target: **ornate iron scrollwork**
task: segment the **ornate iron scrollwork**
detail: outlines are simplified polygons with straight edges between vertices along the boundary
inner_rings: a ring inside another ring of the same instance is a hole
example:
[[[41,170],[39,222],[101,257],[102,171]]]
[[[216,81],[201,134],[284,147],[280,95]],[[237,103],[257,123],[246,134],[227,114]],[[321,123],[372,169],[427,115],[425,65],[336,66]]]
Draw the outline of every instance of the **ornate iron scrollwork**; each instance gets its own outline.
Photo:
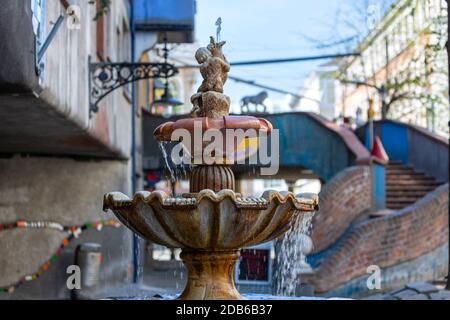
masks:
[[[90,114],[98,112],[98,104],[103,98],[116,89],[125,85],[142,79],[161,78],[170,78],[178,73],[178,69],[173,65],[165,62],[163,63],[111,63],[107,62],[91,63],[89,61],[89,84]]]

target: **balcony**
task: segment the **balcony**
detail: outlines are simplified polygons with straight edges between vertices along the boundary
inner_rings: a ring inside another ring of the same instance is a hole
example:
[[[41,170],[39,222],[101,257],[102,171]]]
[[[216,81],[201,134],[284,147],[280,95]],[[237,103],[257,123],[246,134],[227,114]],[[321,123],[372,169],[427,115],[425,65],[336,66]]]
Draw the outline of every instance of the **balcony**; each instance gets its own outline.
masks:
[[[102,101],[99,112],[91,118],[89,113],[88,58],[97,59],[96,45],[98,22],[91,20],[95,15],[95,6],[89,5],[87,1],[70,1],[80,8],[80,21],[79,28],[70,28],[65,13],[68,5],[68,1],[27,1],[3,0],[0,12],[0,54],[2,58],[0,66],[0,154],[24,153],[29,154],[127,159],[130,148],[130,127],[131,107],[124,90],[118,90]],[[130,41],[120,41],[130,37],[126,27],[129,23],[127,1],[113,1],[110,13],[117,17],[117,26],[107,26],[121,31],[108,40],[124,46]],[[63,21],[49,45],[40,64],[36,63],[36,49],[49,33],[60,15],[65,16]],[[129,52],[129,45],[115,52],[117,46],[110,45],[111,51],[105,51],[111,60],[119,59],[122,52]],[[43,4],[41,9],[32,8],[33,3]],[[36,33],[36,22],[40,25],[40,33]]]

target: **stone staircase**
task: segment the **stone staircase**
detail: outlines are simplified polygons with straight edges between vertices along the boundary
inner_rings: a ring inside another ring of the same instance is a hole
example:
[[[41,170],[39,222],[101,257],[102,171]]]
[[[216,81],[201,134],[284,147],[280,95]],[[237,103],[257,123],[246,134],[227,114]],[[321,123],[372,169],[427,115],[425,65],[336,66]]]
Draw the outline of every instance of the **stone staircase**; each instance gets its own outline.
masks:
[[[390,161],[385,169],[386,177],[386,205],[387,209],[399,210],[412,204],[442,184],[435,180],[435,178],[428,176],[421,172],[416,171],[410,166],[405,165],[399,161]]]

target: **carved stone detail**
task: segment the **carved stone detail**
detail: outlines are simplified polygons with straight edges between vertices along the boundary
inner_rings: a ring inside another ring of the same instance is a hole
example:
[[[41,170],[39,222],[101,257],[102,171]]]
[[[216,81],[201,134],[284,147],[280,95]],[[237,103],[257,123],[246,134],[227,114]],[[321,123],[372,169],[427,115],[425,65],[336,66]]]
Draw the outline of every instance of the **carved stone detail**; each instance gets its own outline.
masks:
[[[190,192],[195,193],[205,189],[209,189],[217,192],[221,190],[226,189],[235,190],[235,179],[233,171],[229,167],[220,165],[215,165],[205,166],[201,165],[194,168],[192,171],[190,179]]]
[[[197,50],[195,57],[200,66],[200,72],[204,80],[195,94],[190,98],[193,105],[191,113],[191,117],[209,117],[216,118],[222,116],[227,116],[229,113],[230,101],[229,97],[223,94],[223,87],[228,77],[228,73],[230,69],[230,65],[227,61],[222,51],[225,41],[216,43],[212,36],[210,42],[207,47],[202,47]]]

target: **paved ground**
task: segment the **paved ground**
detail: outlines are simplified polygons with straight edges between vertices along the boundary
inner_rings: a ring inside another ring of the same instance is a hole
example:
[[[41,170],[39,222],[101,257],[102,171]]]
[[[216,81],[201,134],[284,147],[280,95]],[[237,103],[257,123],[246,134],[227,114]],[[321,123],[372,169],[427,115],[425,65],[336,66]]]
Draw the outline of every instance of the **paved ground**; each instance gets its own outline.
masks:
[[[367,300],[450,300],[450,290],[445,290],[443,285],[435,285],[430,283],[424,282],[416,282],[418,283],[407,284],[404,288],[392,291],[387,293],[379,294],[371,296],[363,299]]]
[[[120,286],[109,291],[98,295],[97,298],[126,299],[140,300],[157,299],[174,299],[177,295],[173,293],[179,293],[185,285],[186,277],[185,271],[176,267],[171,270],[152,270],[152,272],[145,272],[142,285],[136,285],[131,284]],[[450,290],[444,290],[444,284],[433,284],[425,282],[418,282],[409,284],[402,288],[390,292],[378,294],[361,299],[363,300],[450,300]],[[270,295],[254,294],[243,294],[247,299],[254,300],[273,300],[286,299],[303,300],[328,299],[317,297],[278,297]]]

